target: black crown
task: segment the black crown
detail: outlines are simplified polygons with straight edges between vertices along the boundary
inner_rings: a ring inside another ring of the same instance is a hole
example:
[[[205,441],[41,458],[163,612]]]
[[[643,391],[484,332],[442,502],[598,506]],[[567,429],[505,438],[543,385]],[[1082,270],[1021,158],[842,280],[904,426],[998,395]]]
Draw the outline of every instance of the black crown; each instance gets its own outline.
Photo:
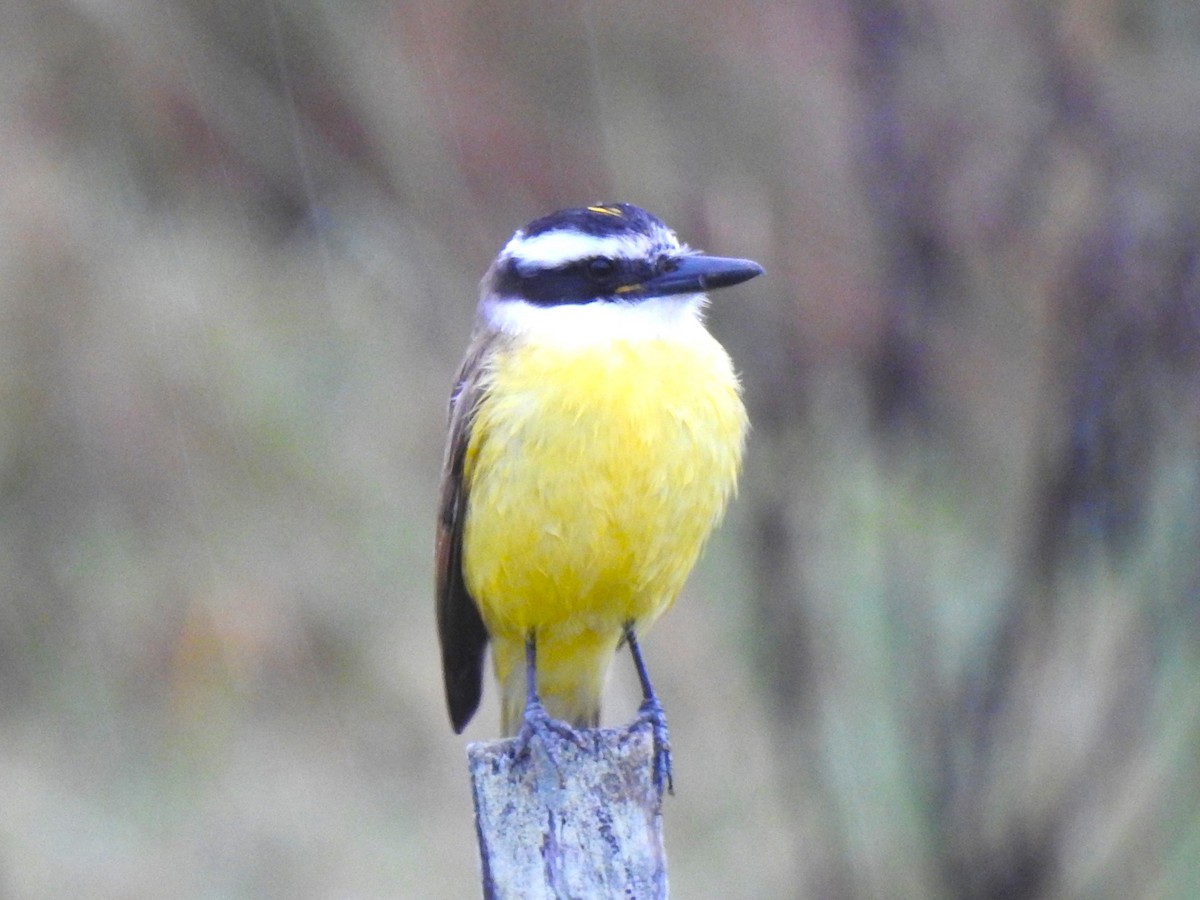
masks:
[[[555,230],[570,230],[599,237],[627,234],[641,234],[650,235],[658,231],[668,231],[667,226],[657,217],[642,208],[626,203],[612,203],[560,210],[529,223],[521,232],[527,237],[532,237]]]

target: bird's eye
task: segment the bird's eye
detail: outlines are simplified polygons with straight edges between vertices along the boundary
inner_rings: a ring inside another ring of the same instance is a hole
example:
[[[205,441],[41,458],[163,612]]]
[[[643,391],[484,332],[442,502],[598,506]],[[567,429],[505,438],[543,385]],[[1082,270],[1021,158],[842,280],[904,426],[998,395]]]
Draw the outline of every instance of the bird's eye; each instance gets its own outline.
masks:
[[[587,261],[585,269],[588,279],[596,283],[603,284],[613,281],[618,272],[618,264],[614,259],[606,257],[594,257]]]

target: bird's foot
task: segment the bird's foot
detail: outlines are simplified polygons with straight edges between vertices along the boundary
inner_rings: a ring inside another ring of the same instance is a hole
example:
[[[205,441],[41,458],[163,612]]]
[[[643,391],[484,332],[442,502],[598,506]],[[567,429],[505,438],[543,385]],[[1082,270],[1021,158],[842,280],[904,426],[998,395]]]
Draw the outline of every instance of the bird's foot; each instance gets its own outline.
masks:
[[[555,767],[560,766],[554,750],[555,746],[565,741],[573,744],[583,750],[589,750],[590,746],[583,735],[566,722],[550,717],[539,700],[527,704],[524,710],[522,725],[516,736],[517,743],[515,753],[517,757],[525,757],[531,755],[532,747],[535,742],[541,745]]]
[[[671,754],[668,729],[664,712],[661,705],[656,697],[650,697],[644,701],[639,710],[639,721],[648,724],[651,729],[653,738],[654,769],[653,776],[656,790],[661,798],[665,786],[667,793],[674,795],[672,772]]]

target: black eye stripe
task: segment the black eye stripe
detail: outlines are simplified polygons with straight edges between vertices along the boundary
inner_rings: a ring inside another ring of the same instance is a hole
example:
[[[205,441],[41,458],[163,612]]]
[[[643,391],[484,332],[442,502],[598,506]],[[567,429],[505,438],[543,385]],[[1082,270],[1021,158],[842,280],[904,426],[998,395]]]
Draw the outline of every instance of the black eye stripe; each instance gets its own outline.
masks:
[[[622,267],[619,261],[610,257],[599,256],[590,259],[583,264],[587,276],[597,283],[606,284],[610,283],[618,278]]]
[[[534,268],[520,263],[516,258],[508,260],[496,274],[494,289],[499,296],[524,299],[537,305],[579,304],[603,298],[619,299],[620,288],[639,284],[653,275],[659,266],[649,260],[596,256],[552,268]]]

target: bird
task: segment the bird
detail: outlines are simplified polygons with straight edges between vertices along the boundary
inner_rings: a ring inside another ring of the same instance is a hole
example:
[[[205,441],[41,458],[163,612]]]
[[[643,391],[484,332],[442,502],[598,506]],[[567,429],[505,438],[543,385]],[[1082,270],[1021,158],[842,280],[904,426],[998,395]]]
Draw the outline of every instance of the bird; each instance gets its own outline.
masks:
[[[741,389],[731,358],[705,326],[706,291],[737,285],[764,272],[754,261],[705,255],[690,248],[658,217],[628,202],[557,210],[514,232],[483,277],[472,338],[451,392],[436,541],[436,615],[447,705],[453,730],[461,734],[481,701],[487,645],[500,692],[502,733],[526,739],[548,728],[570,735],[598,726],[602,689],[617,649],[629,646],[644,696],[638,715],[653,728],[655,785],[674,792],[666,717],[648,676],[638,639],[674,602],[735,490],[749,426]]]

